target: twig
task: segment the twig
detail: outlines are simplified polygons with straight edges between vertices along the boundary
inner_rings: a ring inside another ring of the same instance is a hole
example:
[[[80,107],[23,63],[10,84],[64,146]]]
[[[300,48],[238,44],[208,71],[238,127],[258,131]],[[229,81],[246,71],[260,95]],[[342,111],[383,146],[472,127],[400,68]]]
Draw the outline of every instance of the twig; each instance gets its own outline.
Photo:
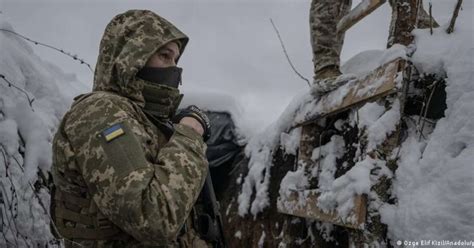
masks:
[[[294,66],[291,61],[288,54],[281,37],[279,32],[276,26],[271,18],[270,19],[271,23],[278,37],[283,50],[286,57],[290,65],[296,74],[302,79],[306,81],[309,87],[311,87],[310,81],[299,73]]]
[[[424,112],[423,117],[423,122],[420,131],[420,135],[419,139],[421,139],[423,132],[424,127],[426,122],[426,117],[428,112],[429,106],[430,108],[431,101],[437,86],[438,81],[436,80],[430,93],[430,95],[427,102]]]
[[[43,46],[54,50],[66,55],[66,56],[70,57],[74,60],[76,60],[80,62],[80,64],[85,64],[89,69],[93,74],[93,72],[92,67],[86,62],[82,59],[77,56],[78,55],[74,55],[71,53],[67,52],[62,49],[40,42],[33,40],[29,38],[14,31],[6,29],[0,29],[0,31],[7,32],[15,35],[21,38],[33,43],[33,44]]]
[[[462,4],[462,0],[458,0],[458,2],[457,3],[451,19],[450,24],[447,30],[445,31],[449,34],[453,32],[456,20],[457,17]]]
[[[429,13],[430,19],[429,24],[430,22],[430,34],[433,35],[433,24],[432,9],[432,4],[430,1],[429,6]]]
[[[21,88],[17,86],[11,82],[2,74],[0,74],[0,78],[2,78],[6,83],[7,81],[8,87],[12,87],[20,91],[25,94],[25,95],[28,100],[28,102],[33,111],[34,111],[32,104],[35,99],[36,98],[30,98],[30,97],[26,91]]]

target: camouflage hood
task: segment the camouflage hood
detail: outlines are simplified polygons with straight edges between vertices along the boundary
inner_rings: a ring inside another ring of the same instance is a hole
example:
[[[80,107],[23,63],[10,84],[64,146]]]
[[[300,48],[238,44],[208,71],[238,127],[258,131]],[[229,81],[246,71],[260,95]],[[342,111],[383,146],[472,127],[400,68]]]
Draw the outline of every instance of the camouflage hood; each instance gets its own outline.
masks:
[[[143,107],[144,105],[144,99],[142,94],[143,84],[143,80],[137,80],[135,76],[138,71],[144,66],[149,58],[162,46],[171,41],[176,40],[180,40],[180,53],[182,54],[188,41],[187,36],[179,30],[172,24],[163,18],[152,12],[147,10],[131,10],[115,16],[107,26],[100,44],[99,55],[95,71],[93,91],[109,91],[117,93],[130,99],[136,102]]]

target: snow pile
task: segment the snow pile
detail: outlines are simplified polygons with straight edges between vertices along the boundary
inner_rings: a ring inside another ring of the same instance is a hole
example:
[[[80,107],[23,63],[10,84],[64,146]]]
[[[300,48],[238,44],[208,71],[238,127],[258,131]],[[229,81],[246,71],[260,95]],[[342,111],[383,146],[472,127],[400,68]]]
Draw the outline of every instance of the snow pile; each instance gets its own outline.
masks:
[[[51,166],[51,143],[52,137],[62,116],[69,106],[74,95],[87,90],[86,86],[79,83],[74,76],[65,74],[55,66],[42,60],[34,54],[33,49],[25,41],[10,33],[0,32],[0,85],[0,167],[1,181],[0,202],[2,225],[2,236],[0,240],[0,246],[27,247],[42,246],[55,243],[50,231],[49,205],[50,197],[47,185],[48,172]],[[0,14],[0,28],[9,30],[13,30],[10,24]]]
[[[380,66],[397,58],[407,59],[407,48],[397,43],[387,50],[370,50],[362,52],[354,56],[346,62],[341,66],[341,71],[346,74],[349,73],[354,74],[361,78],[365,76],[370,72]]]
[[[464,7],[457,20],[455,30],[451,35],[445,34],[446,26],[435,29],[432,37],[427,30],[416,30],[417,50],[413,57],[414,64],[424,73],[435,73],[439,75],[446,75],[447,109],[444,117],[438,121],[434,130],[427,140],[420,140],[411,126],[410,135],[402,145],[398,169],[396,173],[393,190],[398,199],[398,204],[384,206],[381,211],[382,221],[388,225],[389,236],[393,240],[447,240],[454,241],[472,240],[474,231],[474,165],[474,42],[472,20],[473,12],[472,3],[467,2],[470,7]]]

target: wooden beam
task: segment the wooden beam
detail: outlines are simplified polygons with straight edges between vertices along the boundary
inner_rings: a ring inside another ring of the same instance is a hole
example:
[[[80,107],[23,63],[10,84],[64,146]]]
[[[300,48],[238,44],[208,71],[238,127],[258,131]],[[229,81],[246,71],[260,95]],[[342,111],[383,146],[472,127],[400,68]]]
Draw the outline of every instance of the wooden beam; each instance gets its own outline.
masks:
[[[364,0],[360,3],[346,15],[343,17],[341,19],[337,25],[337,31],[338,33],[342,33],[349,29],[350,28],[362,19],[371,13],[386,2],[386,0]]]
[[[331,94],[324,95],[318,103],[323,106],[323,110],[316,115],[310,116],[305,120],[295,125],[297,127],[306,125],[310,123],[313,123],[322,118],[327,116],[336,114],[357,106],[359,106],[365,103],[397,92],[397,84],[396,80],[398,72],[403,71],[405,63],[405,60],[399,58],[383,65],[370,74],[353,85],[342,101],[338,104],[331,104]]]
[[[325,213],[317,206],[319,194],[314,190],[305,190],[303,191],[295,191],[290,193],[288,198],[281,200],[279,198],[277,205],[279,212],[290,215],[306,218],[316,219],[323,222],[327,222],[346,227],[363,230],[365,226],[367,207],[367,199],[365,195],[358,195],[354,196],[354,207],[346,220],[341,219],[336,212]]]

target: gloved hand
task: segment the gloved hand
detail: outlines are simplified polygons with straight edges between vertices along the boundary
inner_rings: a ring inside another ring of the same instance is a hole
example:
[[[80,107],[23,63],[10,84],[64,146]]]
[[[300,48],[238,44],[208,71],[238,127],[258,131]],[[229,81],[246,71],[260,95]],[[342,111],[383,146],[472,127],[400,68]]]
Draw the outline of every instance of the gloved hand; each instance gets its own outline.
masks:
[[[196,106],[195,105],[191,105],[186,108],[180,111],[178,114],[174,116],[172,120],[174,123],[178,123],[185,117],[190,117],[196,119],[202,126],[204,131],[203,133],[203,137],[204,141],[206,141],[210,138],[211,134],[211,128],[210,121],[206,114]]]

